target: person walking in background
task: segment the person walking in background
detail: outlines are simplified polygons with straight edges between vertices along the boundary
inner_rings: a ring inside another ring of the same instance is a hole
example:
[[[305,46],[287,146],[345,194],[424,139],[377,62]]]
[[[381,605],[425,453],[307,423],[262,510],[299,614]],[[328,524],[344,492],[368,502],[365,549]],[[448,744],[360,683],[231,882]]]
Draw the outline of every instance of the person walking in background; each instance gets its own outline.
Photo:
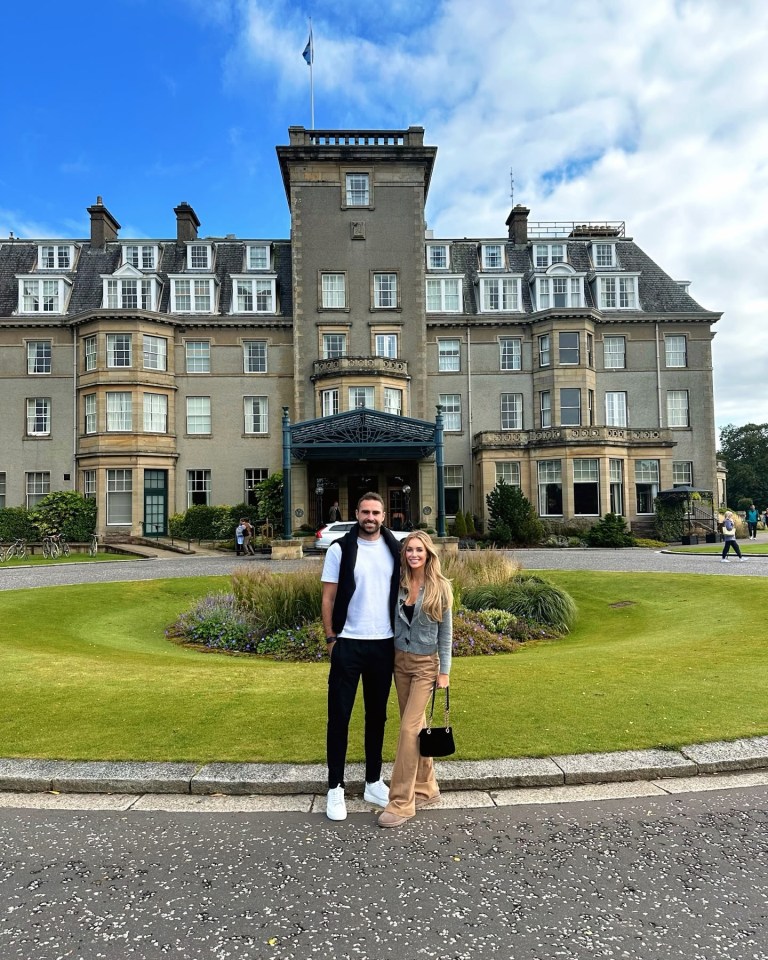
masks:
[[[242,518],[241,518],[235,532],[236,553],[237,557],[243,554],[246,530],[246,521]]]
[[[255,555],[256,553],[255,549],[252,544],[251,541],[255,533],[255,530],[249,519],[244,519],[242,522],[245,528],[244,537],[244,552],[248,555]]]
[[[329,511],[329,516],[328,518],[330,523],[336,522],[342,520],[342,515],[339,506],[338,501],[334,501],[334,502]]]
[[[389,828],[400,827],[419,810],[436,803],[440,796],[432,758],[420,756],[419,732],[425,725],[425,709],[435,687],[448,688],[452,646],[452,587],[441,571],[440,561],[431,538],[424,531],[413,531],[402,545],[400,590],[395,625],[395,648],[394,677],[400,712],[400,729],[396,757],[391,778],[388,805],[378,819],[379,826]]]
[[[724,545],[721,558],[721,562],[730,562],[727,557],[730,548],[733,547],[740,561],[745,559],[742,555],[736,539],[736,526],[733,513],[730,511],[726,511],[723,524],[723,529]]]
[[[389,800],[388,788],[381,778],[382,756],[387,704],[392,680],[394,619],[400,576],[400,543],[384,525],[385,515],[383,499],[372,491],[361,498],[356,509],[356,523],[349,532],[328,549],[322,572],[322,618],[330,660],[328,692],[327,752],[328,772],[327,817],[336,821],[346,819],[344,770],[347,750],[349,724],[359,682],[362,677],[365,712],[365,801],[385,808]]]
[[[748,529],[749,539],[756,540],[757,526],[759,518],[759,513],[754,503],[752,503],[746,513],[746,518]]]

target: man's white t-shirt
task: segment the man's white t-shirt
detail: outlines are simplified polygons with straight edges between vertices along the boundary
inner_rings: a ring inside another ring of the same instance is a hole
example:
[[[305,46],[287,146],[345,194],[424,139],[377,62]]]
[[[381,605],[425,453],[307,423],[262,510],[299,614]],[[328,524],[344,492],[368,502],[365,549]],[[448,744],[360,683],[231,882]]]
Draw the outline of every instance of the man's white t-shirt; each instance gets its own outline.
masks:
[[[384,639],[394,636],[389,611],[390,586],[394,565],[394,559],[382,536],[374,540],[357,539],[358,549],[354,573],[356,589],[351,598],[344,627],[338,636],[362,639]],[[341,546],[336,542],[327,551],[321,578],[323,582],[338,583],[341,557]]]

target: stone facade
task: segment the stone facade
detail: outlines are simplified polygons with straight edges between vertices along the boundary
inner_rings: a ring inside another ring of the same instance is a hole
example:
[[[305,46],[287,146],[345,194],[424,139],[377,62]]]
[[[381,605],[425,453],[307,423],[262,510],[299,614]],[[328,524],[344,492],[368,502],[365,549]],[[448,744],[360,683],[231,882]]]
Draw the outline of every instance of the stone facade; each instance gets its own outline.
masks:
[[[403,131],[310,131],[295,126],[277,153],[291,215],[291,239],[200,237],[198,216],[187,202],[176,207],[176,237],[147,240],[122,239],[119,224],[100,199],[89,208],[92,235],[86,239],[11,239],[0,242],[0,367],[4,416],[0,422],[0,504],[32,504],[48,490],[77,489],[97,498],[102,536],[164,532],[168,516],[194,503],[241,503],[254,483],[283,466],[282,412],[286,408],[292,424],[321,420],[363,407],[429,423],[441,404],[445,421],[446,506],[449,517],[459,508],[486,520],[485,496],[500,477],[519,485],[543,516],[553,521],[590,520],[614,508],[638,527],[651,516],[656,492],[682,483],[717,492],[711,351],[715,313],[704,309],[637,246],[620,223],[530,223],[526,207],[514,207],[502,237],[435,239],[425,227],[425,206],[436,153],[417,126]],[[340,442],[331,456],[299,461],[292,468],[293,523],[320,526],[334,500],[349,517],[358,496],[370,488],[383,494],[392,524],[435,520],[438,488],[434,455],[416,456],[393,444],[390,459],[369,460],[359,442]]]

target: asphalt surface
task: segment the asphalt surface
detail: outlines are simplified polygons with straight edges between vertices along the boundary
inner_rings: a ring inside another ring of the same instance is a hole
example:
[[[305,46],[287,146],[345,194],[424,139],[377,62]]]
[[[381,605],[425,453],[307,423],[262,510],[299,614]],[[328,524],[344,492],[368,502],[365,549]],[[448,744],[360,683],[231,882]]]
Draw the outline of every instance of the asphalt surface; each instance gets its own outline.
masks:
[[[138,560],[32,567],[0,568],[0,590],[87,583],[131,581],[178,577],[227,575],[243,565],[260,565],[278,573],[299,569],[310,563],[321,564],[322,556],[308,557],[298,561],[272,561],[269,557],[239,558],[231,555],[215,556],[182,556],[157,550],[157,556]],[[768,555],[749,555],[749,546],[742,546],[745,563],[733,560],[728,564],[721,563],[719,555],[694,555],[674,554],[640,548],[628,548],[618,550],[573,548],[516,550],[509,553],[527,569],[553,569],[628,572],[684,573],[732,576],[763,576],[768,574]]]
[[[191,814],[131,811],[120,813],[0,809],[0,956],[5,960],[157,960],[173,956],[189,960],[300,960],[330,956],[343,960],[471,960],[495,957],[518,960],[609,958],[616,960],[768,960],[768,786],[693,795],[530,807],[425,812],[396,831],[377,828],[373,813],[355,814],[339,825],[307,814]]]

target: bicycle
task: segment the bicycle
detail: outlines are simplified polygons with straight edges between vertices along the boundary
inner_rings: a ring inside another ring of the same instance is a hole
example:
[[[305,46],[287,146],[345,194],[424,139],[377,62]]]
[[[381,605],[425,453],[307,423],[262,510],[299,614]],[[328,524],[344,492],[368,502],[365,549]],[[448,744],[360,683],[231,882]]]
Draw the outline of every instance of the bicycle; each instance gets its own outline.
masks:
[[[94,557],[98,554],[98,534],[92,534],[91,536],[90,543],[88,548],[88,552],[89,556]]]
[[[42,550],[44,558],[49,559],[55,559],[59,556],[60,552],[59,546],[54,537],[50,535],[42,538]]]
[[[27,555],[27,551],[26,540],[22,538],[18,538],[13,543],[8,546],[2,556],[3,562],[14,558],[24,560]]]

